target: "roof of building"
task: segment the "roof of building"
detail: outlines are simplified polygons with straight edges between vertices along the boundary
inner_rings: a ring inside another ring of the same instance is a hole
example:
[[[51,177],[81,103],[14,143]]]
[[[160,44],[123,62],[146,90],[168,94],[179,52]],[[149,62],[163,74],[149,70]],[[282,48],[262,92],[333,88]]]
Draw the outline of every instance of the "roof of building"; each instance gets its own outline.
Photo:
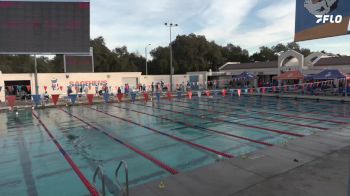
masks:
[[[328,66],[345,65],[349,65],[350,67],[350,56],[342,56],[340,57],[336,57],[322,58],[318,61],[316,62],[314,66]]]
[[[227,63],[219,70],[223,71],[228,70],[247,69],[252,69],[269,68],[277,68],[278,66],[278,62],[276,61],[272,61],[268,62],[260,62],[242,63]]]

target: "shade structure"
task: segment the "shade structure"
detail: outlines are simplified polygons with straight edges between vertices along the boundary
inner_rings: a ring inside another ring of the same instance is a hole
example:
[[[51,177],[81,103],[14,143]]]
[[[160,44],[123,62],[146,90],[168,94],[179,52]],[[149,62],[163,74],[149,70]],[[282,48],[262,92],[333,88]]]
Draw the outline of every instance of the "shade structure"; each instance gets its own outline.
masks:
[[[242,80],[251,80],[256,78],[256,75],[252,73],[248,72],[245,72],[241,73],[241,74],[237,76],[233,76],[233,79]]]
[[[334,69],[326,69],[315,75],[313,77],[314,80],[327,80],[342,79],[347,77],[348,76],[344,74],[339,71],[340,70]]]
[[[278,76],[273,77],[274,80],[297,80],[304,79],[304,75],[299,71],[289,71],[287,72],[286,72]]]

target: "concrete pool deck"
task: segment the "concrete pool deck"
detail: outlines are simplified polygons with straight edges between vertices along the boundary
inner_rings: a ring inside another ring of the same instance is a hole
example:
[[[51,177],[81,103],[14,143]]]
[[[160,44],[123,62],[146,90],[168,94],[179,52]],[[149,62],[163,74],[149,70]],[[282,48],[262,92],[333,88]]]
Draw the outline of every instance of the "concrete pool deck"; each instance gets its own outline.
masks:
[[[307,196],[327,196],[331,195],[338,196],[348,195],[349,172],[350,156],[350,129],[343,128],[338,130],[321,132],[305,137],[292,140],[285,144],[281,144],[258,151],[243,157],[239,157],[231,159],[227,159],[206,167],[172,176],[162,179],[165,185],[165,188],[159,188],[160,179],[131,189],[130,195],[135,196],[257,196],[294,196],[298,195]]]

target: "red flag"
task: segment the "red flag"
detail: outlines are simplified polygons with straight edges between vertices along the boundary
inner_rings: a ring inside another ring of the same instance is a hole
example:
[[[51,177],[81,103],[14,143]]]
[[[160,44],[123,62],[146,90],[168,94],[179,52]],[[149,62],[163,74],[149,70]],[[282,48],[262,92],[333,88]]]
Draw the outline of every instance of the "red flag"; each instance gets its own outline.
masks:
[[[47,86],[44,86],[44,90],[46,91],[47,90]]]
[[[169,91],[166,93],[169,101],[173,100],[172,99],[172,95],[170,91]]]
[[[144,101],[147,102],[148,102],[149,98],[148,92],[147,94],[146,92],[142,95],[144,95]]]
[[[264,86],[262,89],[262,93],[265,94],[266,90],[266,88]]]
[[[50,95],[52,96],[52,100],[55,106],[56,106],[59,98],[59,94],[52,94],[54,95]]]
[[[11,96],[7,96],[6,98],[8,102],[8,105],[13,109],[14,106],[16,102],[16,96],[12,95]]]
[[[122,102],[123,94],[122,93],[118,93],[117,96],[118,101],[121,102]]]
[[[211,91],[207,90],[205,92],[207,97],[208,96],[209,97],[210,96],[210,92]]]
[[[190,92],[189,90],[188,95],[189,99],[192,99],[192,95],[193,95],[191,90]]]
[[[87,94],[87,95],[88,102],[91,106],[93,103],[94,94]]]
[[[27,85],[27,90],[30,91],[31,91],[31,86],[29,85]]]
[[[225,89],[223,89],[222,92],[223,97],[225,97],[227,93],[227,90]]]
[[[63,86],[61,86],[59,87],[61,91],[63,90]]]
[[[241,89],[237,89],[238,96],[241,96]]]

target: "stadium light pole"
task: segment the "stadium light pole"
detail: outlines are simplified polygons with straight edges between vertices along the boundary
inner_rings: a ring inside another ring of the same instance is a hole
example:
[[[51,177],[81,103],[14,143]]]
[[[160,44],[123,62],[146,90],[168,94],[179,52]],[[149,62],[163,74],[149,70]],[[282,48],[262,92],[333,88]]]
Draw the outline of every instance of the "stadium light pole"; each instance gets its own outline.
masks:
[[[174,73],[173,63],[172,46],[172,27],[177,27],[180,25],[176,24],[175,24],[171,22],[169,23],[165,23],[165,26],[168,27],[169,27],[170,35],[170,40],[169,44],[170,52],[170,91],[172,91],[173,87],[173,80],[172,82],[173,78],[172,77]]]
[[[146,60],[145,64],[146,70],[146,77],[148,74],[148,55],[147,50],[150,45],[151,47],[151,44],[148,44],[145,48],[145,56]]]

